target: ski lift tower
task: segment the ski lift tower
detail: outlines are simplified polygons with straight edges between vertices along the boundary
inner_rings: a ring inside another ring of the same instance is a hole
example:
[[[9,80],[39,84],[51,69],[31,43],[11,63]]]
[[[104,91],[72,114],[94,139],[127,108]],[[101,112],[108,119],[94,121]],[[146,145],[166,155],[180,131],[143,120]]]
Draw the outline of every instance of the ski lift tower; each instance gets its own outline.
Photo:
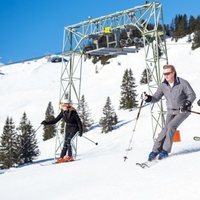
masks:
[[[61,82],[60,93],[60,99],[66,96],[76,104],[78,105],[80,99],[81,89],[81,81],[82,65],[85,56],[93,56],[126,55],[129,53],[137,53],[139,49],[137,43],[142,41],[142,46],[145,50],[145,58],[147,71],[149,72],[153,79],[148,85],[150,94],[153,94],[162,80],[161,67],[168,62],[167,51],[165,39],[165,31],[164,27],[162,7],[161,3],[153,2],[126,10],[125,10],[108,15],[93,19],[90,17],[85,21],[69,26],[64,27],[63,45],[62,52],[63,58],[67,57],[70,62],[62,62],[62,70],[60,82]],[[165,123],[164,117],[163,102],[161,101],[151,106],[153,136],[155,137]],[[133,35],[135,29],[141,33],[141,38],[130,38],[130,30],[131,28]],[[127,32],[127,38],[123,40],[120,36],[120,32]],[[106,41],[103,47],[99,42],[99,39],[104,36]],[[126,44],[131,44],[132,44],[128,48]],[[89,46],[88,44],[93,44]]]

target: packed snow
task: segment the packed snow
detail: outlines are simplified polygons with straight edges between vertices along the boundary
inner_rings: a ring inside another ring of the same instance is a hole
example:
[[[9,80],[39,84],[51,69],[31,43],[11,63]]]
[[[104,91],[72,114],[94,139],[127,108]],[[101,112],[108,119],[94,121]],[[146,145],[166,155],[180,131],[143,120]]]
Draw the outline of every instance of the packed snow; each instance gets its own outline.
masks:
[[[146,169],[139,168],[135,163],[145,161],[153,145],[153,141],[150,110],[149,106],[143,107],[134,133],[133,129],[138,110],[128,111],[119,109],[120,87],[124,70],[131,68],[138,85],[137,90],[139,103],[141,91],[148,91],[147,86],[140,86],[141,74],[145,68],[144,53],[142,48],[137,54],[130,54],[126,56],[119,56],[111,60],[110,64],[103,66],[97,64],[100,73],[95,73],[96,67],[89,59],[83,63],[82,90],[91,112],[91,116],[95,123],[93,129],[84,135],[98,143],[98,146],[82,137],[78,137],[78,150],[77,161],[58,165],[41,165],[53,161],[55,149],[55,138],[44,142],[42,140],[42,127],[36,132],[41,154],[37,160],[32,164],[17,168],[0,171],[0,198],[8,200],[18,199],[25,200],[47,199],[52,200],[133,200],[177,200],[182,199],[199,200],[200,196],[199,186],[200,182],[200,176],[198,172],[200,168],[200,143],[193,140],[193,136],[200,136],[199,126],[200,115],[192,114],[179,128],[181,135],[181,142],[174,143],[170,157],[159,162],[150,168]],[[42,59],[0,67],[4,75],[0,75],[0,89],[1,93],[0,104],[0,131],[2,131],[7,116],[12,117],[17,127],[24,110],[36,130],[45,116],[45,112],[49,101],[53,104],[55,114],[59,113],[58,104],[60,84],[61,63],[48,63],[46,57]],[[196,103],[200,96],[199,85],[200,67],[200,49],[191,50],[191,43],[186,43],[187,37],[176,43],[167,39],[169,63],[175,65],[179,76],[189,81],[196,93],[197,98],[193,105],[193,110],[199,111],[200,109]],[[101,134],[101,128],[97,125],[102,114],[102,110],[109,95],[119,120],[115,130],[107,134]],[[132,135],[133,133],[132,150],[128,152],[128,159],[124,163],[124,156]]]

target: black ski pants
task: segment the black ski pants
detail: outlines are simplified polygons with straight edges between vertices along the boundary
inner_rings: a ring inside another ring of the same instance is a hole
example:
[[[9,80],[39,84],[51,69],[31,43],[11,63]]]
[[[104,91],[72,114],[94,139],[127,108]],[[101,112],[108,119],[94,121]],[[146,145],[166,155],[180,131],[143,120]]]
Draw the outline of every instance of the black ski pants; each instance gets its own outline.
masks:
[[[77,132],[77,130],[73,130],[69,132],[66,132],[64,142],[63,149],[62,149],[60,157],[61,157],[63,158],[66,154],[68,150],[68,156],[70,156],[71,158],[72,154],[72,148],[71,141],[73,137],[74,137]]]

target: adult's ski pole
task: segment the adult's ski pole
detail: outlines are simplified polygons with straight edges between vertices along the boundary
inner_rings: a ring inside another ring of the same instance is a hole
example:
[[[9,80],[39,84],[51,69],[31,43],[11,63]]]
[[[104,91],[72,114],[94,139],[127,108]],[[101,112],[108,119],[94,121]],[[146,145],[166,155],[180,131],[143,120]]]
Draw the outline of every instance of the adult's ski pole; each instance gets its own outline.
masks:
[[[193,111],[191,110],[186,110],[189,112],[196,114],[200,114],[200,112]]]
[[[196,114],[200,114],[200,112],[190,110],[186,110],[186,111]],[[175,111],[180,110],[178,109],[171,109]]]
[[[96,145],[98,145],[98,143],[94,141],[83,135],[82,137],[95,144]]]
[[[140,104],[140,105],[136,119],[134,127],[133,132],[130,139],[128,147],[126,150],[126,155],[122,158],[124,158],[124,163],[128,158],[128,152],[132,149],[131,145],[132,145],[133,136],[135,131],[138,120],[141,112],[141,110],[143,106],[144,99],[143,98]]]

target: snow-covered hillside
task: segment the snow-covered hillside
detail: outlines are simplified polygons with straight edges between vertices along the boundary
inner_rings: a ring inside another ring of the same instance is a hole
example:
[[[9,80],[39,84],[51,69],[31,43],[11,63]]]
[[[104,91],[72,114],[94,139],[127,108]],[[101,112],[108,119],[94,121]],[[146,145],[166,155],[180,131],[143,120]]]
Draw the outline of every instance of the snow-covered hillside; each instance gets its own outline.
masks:
[[[55,140],[51,139],[46,142],[42,142],[42,128],[38,130],[37,135],[41,154],[36,162],[32,165],[25,166],[20,168],[13,168],[6,171],[0,171],[0,198],[8,200],[18,199],[25,200],[39,199],[58,200],[68,199],[73,200],[134,200],[132,199],[143,200],[149,199],[156,200],[176,200],[183,199],[198,200],[200,196],[199,186],[200,178],[198,171],[200,164],[199,160],[200,154],[200,143],[193,141],[193,136],[200,135],[199,115],[192,114],[180,127],[181,137],[181,142],[174,143],[171,155],[168,159],[164,160],[148,169],[142,169],[135,165],[136,162],[145,161],[151,149],[153,144],[151,129],[151,120],[150,111],[148,106],[142,109],[140,118],[135,131],[132,145],[133,149],[128,153],[128,159],[125,163],[123,157],[126,153],[125,149],[127,148],[132,132],[137,114],[137,110],[129,112],[129,111],[118,110],[119,106],[120,87],[124,70],[131,67],[138,86],[137,91],[139,94],[148,88],[139,85],[141,74],[145,67],[144,56],[143,49],[139,53],[126,56],[120,56],[111,60],[110,64],[102,67],[98,63],[99,73],[95,73],[96,65],[93,65],[90,59],[83,63],[82,94],[84,94],[94,120],[96,124],[102,115],[102,109],[105,104],[107,96],[110,96],[112,103],[120,121],[117,129],[110,133],[106,134],[101,134],[101,129],[97,126],[86,134],[87,137],[99,143],[97,146],[82,137],[78,139],[78,160],[75,162],[58,165],[41,166],[41,163],[47,162],[53,159],[54,155]],[[0,89],[1,93],[0,104],[0,129],[1,133],[7,116],[13,117],[16,126],[18,124],[21,117],[25,110],[35,129],[36,129],[44,118],[47,105],[50,100],[53,104],[55,113],[58,114],[58,103],[60,83],[61,64],[48,63],[45,57],[36,61],[30,61],[27,63],[23,63],[1,67],[2,72],[6,74],[0,77]],[[200,98],[199,83],[200,70],[199,69],[200,63],[199,59],[200,53],[200,49],[191,52],[191,44],[187,43],[185,38],[177,43],[171,41],[167,41],[169,63],[175,65],[179,76],[188,80],[193,87],[197,95],[197,99],[194,104],[193,110],[199,111],[196,101]]]

